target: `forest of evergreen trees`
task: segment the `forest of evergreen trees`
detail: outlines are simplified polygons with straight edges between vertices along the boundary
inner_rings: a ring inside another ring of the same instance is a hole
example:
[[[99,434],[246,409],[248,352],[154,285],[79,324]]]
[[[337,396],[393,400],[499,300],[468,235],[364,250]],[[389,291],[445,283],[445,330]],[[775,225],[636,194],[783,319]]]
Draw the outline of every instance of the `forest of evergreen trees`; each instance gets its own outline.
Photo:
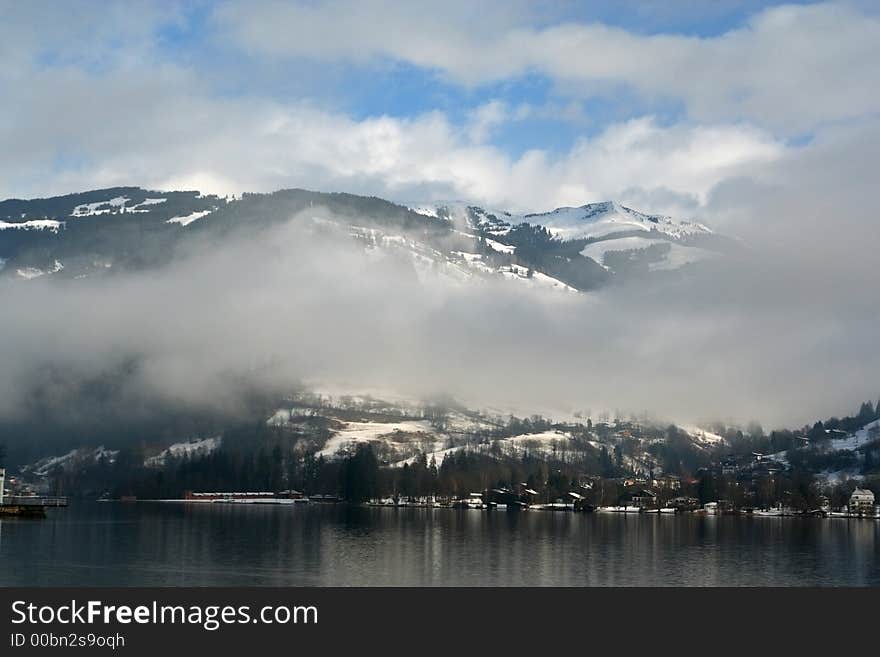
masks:
[[[135,496],[141,499],[181,498],[185,491],[238,491],[275,492],[292,489],[308,495],[329,495],[356,503],[378,498],[456,498],[493,489],[525,486],[539,492],[539,502],[553,501],[571,491],[586,495],[594,503],[613,504],[628,492],[622,482],[637,475],[649,483],[657,472],[680,478],[681,489],[662,493],[663,497],[690,496],[702,502],[723,499],[734,505],[768,506],[783,502],[796,508],[813,509],[823,495],[839,504],[857,483],[845,479],[832,486],[816,475],[825,472],[843,471],[861,474],[860,484],[880,494],[880,431],[869,432],[868,441],[856,451],[829,449],[835,437],[850,434],[880,418],[877,405],[865,401],[854,415],[828,419],[796,430],[775,430],[767,433],[755,422],[743,428],[716,427],[725,442],[716,446],[697,445],[689,435],[674,425],[663,428],[636,420],[558,425],[541,417],[517,418],[457,440],[460,448],[447,454],[440,464],[421,451],[401,465],[397,454],[388,453],[368,442],[350,445],[332,459],[320,455],[320,449],[341,422],[316,413],[303,419],[310,440],[297,439],[287,430],[258,420],[227,425],[220,446],[210,454],[176,458],[169,456],[161,468],[150,464],[145,442],[131,441],[120,446],[113,459],[88,457],[48,472],[49,493],[93,498]],[[553,430],[564,430],[568,439],[532,448],[526,439],[513,451],[503,438]],[[748,474],[755,454],[784,456],[786,464],[782,471]],[[420,411],[440,429],[445,429],[445,409],[441,405]],[[364,411],[333,409],[332,413],[345,418],[364,419]],[[385,413],[377,413],[374,419],[395,420]]]

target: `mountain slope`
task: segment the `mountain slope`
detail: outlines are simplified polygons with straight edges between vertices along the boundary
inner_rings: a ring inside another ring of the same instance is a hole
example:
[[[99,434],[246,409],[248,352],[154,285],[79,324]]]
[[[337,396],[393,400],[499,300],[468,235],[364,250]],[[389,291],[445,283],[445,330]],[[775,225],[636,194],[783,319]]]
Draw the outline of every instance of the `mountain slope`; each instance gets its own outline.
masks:
[[[492,244],[508,244],[511,232],[524,225],[544,227],[555,241],[582,245],[577,253],[592,260],[614,274],[627,275],[676,270],[690,264],[708,260],[730,249],[731,240],[716,234],[704,224],[679,220],[664,215],[644,214],[613,201],[607,201],[575,207],[563,207],[541,213],[519,214],[497,209],[489,209],[460,202],[414,205],[412,209],[428,216],[447,218],[462,230],[482,235]]]
[[[223,239],[240,230],[256,230],[291,221],[331,224],[367,248],[400,252],[412,260],[417,270],[434,269],[460,280],[498,278],[525,286],[568,291],[584,291],[598,288],[618,276],[663,272],[716,256],[715,234],[702,224],[679,221],[657,215],[647,215],[612,202],[590,204],[576,208],[559,208],[547,213],[521,215],[459,203],[425,204],[409,208],[378,198],[336,193],[331,194],[294,189],[267,194],[246,194],[239,198],[204,196],[195,191],[163,192],[131,187],[120,187],[42,199],[25,200],[13,199],[0,202],[0,278],[26,280],[45,277],[71,279],[108,275],[116,271],[147,269],[170,261],[181,244],[194,244],[201,238]]]

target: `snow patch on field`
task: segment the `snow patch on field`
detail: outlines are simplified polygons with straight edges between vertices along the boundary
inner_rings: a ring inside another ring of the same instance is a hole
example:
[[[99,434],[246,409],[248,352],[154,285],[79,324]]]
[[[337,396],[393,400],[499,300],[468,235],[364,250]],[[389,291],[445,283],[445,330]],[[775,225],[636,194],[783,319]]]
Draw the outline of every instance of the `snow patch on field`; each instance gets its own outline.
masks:
[[[538,215],[527,215],[524,219],[535,225],[543,225],[555,236],[565,240],[596,237],[602,237],[613,233],[637,230],[646,232],[650,230],[643,222],[635,219],[613,214],[594,218],[586,215],[583,208],[560,208],[550,212]]]
[[[168,200],[165,198],[146,198],[143,202],[126,208],[127,212],[141,213],[145,213],[151,211],[148,209],[144,209],[144,206],[148,206],[160,204],[165,202]]]
[[[561,291],[578,293],[577,289],[572,287],[557,279],[535,270],[532,270],[531,278],[528,273],[529,268],[518,265],[511,265],[501,269],[501,273],[504,278],[523,282],[529,284],[533,287],[538,288],[552,289]]]
[[[93,216],[97,215],[108,214],[124,206],[130,200],[128,197],[120,196],[105,201],[101,201],[93,203],[83,204],[76,206],[70,216],[75,217]]]
[[[443,426],[447,432],[460,434],[475,433],[496,430],[503,425],[503,419],[493,421],[484,417],[472,417],[458,411],[454,411],[447,414],[443,422]]]
[[[92,463],[96,463],[103,459],[110,463],[114,463],[119,451],[107,449],[102,445],[93,450],[86,448],[75,449],[63,455],[47,457],[27,466],[22,467],[22,472],[29,472],[40,477],[48,476],[57,468],[65,469],[78,462],[86,461]]]
[[[485,237],[485,243],[491,248],[497,252],[508,254],[513,254],[516,250],[516,246],[508,245]]]
[[[649,237],[650,233],[644,237],[640,236],[632,236],[602,240],[588,244],[580,253],[584,256],[592,259],[599,264],[604,266],[604,259],[607,252],[623,252],[641,250],[659,244],[668,244],[669,248],[662,261],[649,264],[649,270],[654,271],[668,271],[678,269],[688,264],[702,261],[718,256],[715,252],[700,248],[687,246],[658,237]]]
[[[411,434],[423,434],[427,437],[435,435],[436,431],[428,421],[403,421],[401,422],[348,422],[345,427],[328,440],[321,451],[317,455],[327,458],[336,456],[340,450],[358,443],[370,443],[383,442],[393,446],[412,446]]]
[[[179,216],[173,217],[167,220],[166,223],[177,223],[186,226],[201,218],[205,217],[213,211],[207,210],[205,211],[197,211],[185,216]]]
[[[664,243],[659,239],[653,239],[649,237],[633,236],[614,239],[603,240],[590,243],[580,252],[583,256],[588,257],[600,264],[603,264],[604,258],[606,252],[635,250],[644,249],[659,243]]]
[[[464,259],[466,262],[471,263],[480,261],[484,258],[481,254],[458,251],[453,251],[452,253]]]
[[[418,214],[434,218],[438,218],[437,208],[429,205],[418,205],[414,206],[410,206],[408,209]]]
[[[532,451],[538,451],[547,454],[552,453],[554,446],[558,447],[567,445],[571,437],[569,433],[553,430],[536,433],[522,434],[500,440],[502,444],[506,443],[515,447]]]
[[[876,420],[868,424],[853,434],[844,438],[830,440],[830,451],[856,451],[872,441],[880,439],[880,420]]]
[[[64,227],[64,222],[48,219],[37,219],[16,223],[0,221],[0,230],[47,230],[56,234],[63,225]]]
[[[160,467],[166,464],[167,461],[170,457],[176,459],[185,457],[190,458],[207,456],[214,451],[220,446],[222,440],[220,436],[206,438],[173,444],[155,456],[145,459],[144,465],[147,467]]]
[[[698,442],[708,445],[718,445],[724,443],[724,438],[717,434],[705,430],[693,425],[681,426],[680,428],[688,434],[692,438]]]

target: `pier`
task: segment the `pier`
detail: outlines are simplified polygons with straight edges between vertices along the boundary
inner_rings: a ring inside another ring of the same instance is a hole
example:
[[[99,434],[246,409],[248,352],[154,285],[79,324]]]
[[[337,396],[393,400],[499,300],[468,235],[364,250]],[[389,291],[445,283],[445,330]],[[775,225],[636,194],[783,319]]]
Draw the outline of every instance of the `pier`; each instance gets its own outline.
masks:
[[[4,496],[0,505],[0,516],[8,516],[30,518],[46,518],[46,507],[64,507],[68,506],[68,498],[64,497],[12,496]]]
[[[0,505],[0,517],[5,516],[9,516],[33,518],[45,518],[46,514],[45,507],[40,505],[25,505],[5,504]]]

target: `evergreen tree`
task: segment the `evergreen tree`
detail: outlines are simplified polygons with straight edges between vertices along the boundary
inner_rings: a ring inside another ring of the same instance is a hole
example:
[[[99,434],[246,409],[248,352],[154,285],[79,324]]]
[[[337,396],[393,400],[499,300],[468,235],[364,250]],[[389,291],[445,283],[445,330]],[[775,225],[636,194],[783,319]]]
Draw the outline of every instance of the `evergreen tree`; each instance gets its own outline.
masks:
[[[871,401],[866,401],[861,406],[857,418],[858,422],[862,424],[862,425],[867,424],[876,418],[875,410]]]
[[[363,443],[358,445],[355,453],[345,459],[341,469],[341,478],[343,497],[348,501],[354,503],[361,503],[378,496],[378,478],[379,464],[372,445],[368,443]]]

